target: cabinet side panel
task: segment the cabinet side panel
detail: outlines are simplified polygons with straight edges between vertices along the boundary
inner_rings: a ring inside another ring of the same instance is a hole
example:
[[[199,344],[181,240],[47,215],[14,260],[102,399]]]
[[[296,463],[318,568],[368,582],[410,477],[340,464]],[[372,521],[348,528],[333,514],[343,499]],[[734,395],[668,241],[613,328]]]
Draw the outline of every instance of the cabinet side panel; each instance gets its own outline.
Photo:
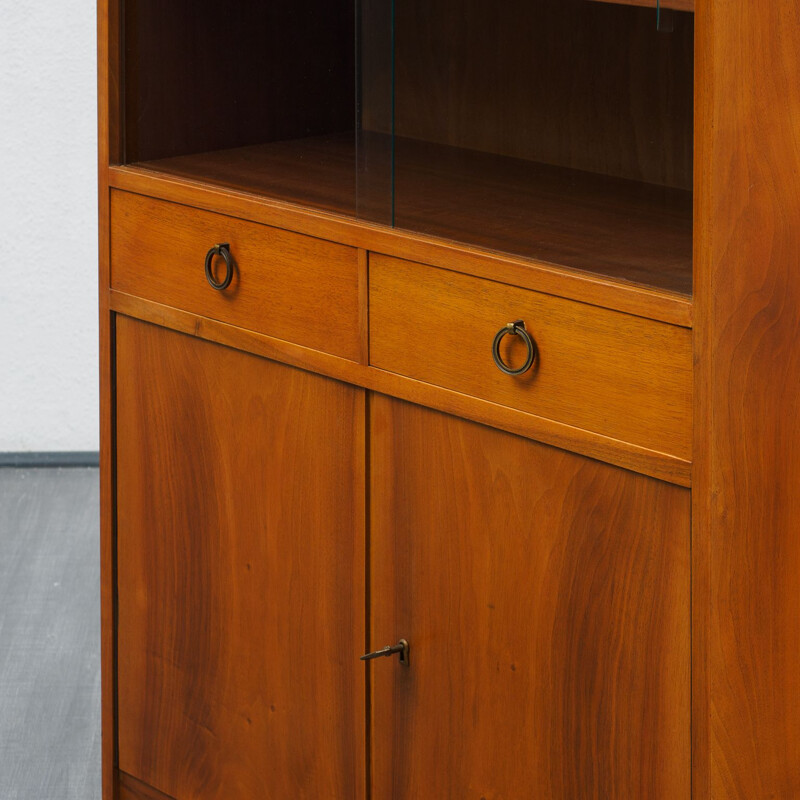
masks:
[[[719,0],[697,0],[698,73],[696,299],[697,424],[695,534],[695,786],[697,798],[794,798],[800,796],[800,433],[800,29],[800,11],[795,0],[732,3]]]
[[[364,481],[363,462],[364,392],[344,384],[121,316],[117,323],[119,768],[168,796],[201,800],[242,800],[259,797],[364,797],[364,679],[359,657],[364,640]]]
[[[114,616],[114,516],[113,395],[114,328],[109,299],[110,275],[109,163],[118,163],[120,153],[119,86],[120,63],[119,50],[119,3],[115,0],[97,0],[98,167],[98,249],[99,377],[100,504],[101,624],[101,675],[102,689],[101,712],[102,740],[101,750],[102,772],[102,795],[105,800],[117,800],[116,763]]]

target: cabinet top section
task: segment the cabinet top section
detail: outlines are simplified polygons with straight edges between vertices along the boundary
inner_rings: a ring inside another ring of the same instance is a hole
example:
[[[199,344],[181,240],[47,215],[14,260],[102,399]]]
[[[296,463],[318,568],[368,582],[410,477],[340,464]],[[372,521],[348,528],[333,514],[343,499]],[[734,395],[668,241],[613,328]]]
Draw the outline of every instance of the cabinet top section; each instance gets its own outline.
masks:
[[[399,5],[385,0],[308,0],[238,4],[232,10],[218,0],[163,4],[153,0],[129,0],[112,8],[110,132],[110,163],[330,214],[393,230],[398,236],[435,238],[457,248],[548,268],[616,286],[649,291],[686,308],[692,291],[694,17],[690,0],[615,2],[584,0],[512,0],[499,6],[489,0],[410,0]],[[215,57],[222,41],[231,43],[237,58]]]

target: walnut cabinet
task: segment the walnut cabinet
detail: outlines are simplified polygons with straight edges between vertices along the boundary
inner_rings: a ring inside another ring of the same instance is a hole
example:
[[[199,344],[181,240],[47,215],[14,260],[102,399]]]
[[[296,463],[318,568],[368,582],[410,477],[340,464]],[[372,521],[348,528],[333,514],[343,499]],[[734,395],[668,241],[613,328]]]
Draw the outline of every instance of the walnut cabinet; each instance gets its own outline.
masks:
[[[800,469],[800,178],[800,17],[790,1],[725,3],[719,0],[424,0],[301,0],[297,3],[101,0],[98,4],[103,708],[103,800],[318,800],[741,799],[800,798],[800,508],[795,498]]]

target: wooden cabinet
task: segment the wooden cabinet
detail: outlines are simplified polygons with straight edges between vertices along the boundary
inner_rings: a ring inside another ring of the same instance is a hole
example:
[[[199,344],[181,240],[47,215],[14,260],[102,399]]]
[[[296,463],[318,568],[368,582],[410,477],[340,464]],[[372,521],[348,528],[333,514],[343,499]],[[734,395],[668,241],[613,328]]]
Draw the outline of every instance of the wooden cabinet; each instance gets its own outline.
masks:
[[[800,26],[791,0],[731,4],[722,0],[406,0],[258,2],[99,0],[100,331],[104,800],[411,800],[784,799],[800,797],[800,547],[798,541],[800,253]]]
[[[365,797],[364,671],[358,660],[365,639],[364,594],[364,392],[348,385],[122,316],[116,322],[117,516],[117,629],[119,770],[171,797],[198,800],[239,800],[258,797]]]

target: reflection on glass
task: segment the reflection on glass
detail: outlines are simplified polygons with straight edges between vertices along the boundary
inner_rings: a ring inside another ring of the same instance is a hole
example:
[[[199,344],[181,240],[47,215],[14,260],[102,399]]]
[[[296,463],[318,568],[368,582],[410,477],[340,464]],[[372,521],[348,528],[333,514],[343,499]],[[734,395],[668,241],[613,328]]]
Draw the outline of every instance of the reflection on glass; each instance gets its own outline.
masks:
[[[357,68],[356,84],[359,91],[357,114],[357,210],[359,218],[394,225],[394,79],[394,3],[390,0],[361,0],[358,5]]]
[[[691,262],[693,59],[693,14],[673,12],[673,32],[659,31],[655,0],[648,7],[587,0],[469,0],[405,0],[397,5],[395,24],[395,226],[427,233],[495,250],[689,293]]]

